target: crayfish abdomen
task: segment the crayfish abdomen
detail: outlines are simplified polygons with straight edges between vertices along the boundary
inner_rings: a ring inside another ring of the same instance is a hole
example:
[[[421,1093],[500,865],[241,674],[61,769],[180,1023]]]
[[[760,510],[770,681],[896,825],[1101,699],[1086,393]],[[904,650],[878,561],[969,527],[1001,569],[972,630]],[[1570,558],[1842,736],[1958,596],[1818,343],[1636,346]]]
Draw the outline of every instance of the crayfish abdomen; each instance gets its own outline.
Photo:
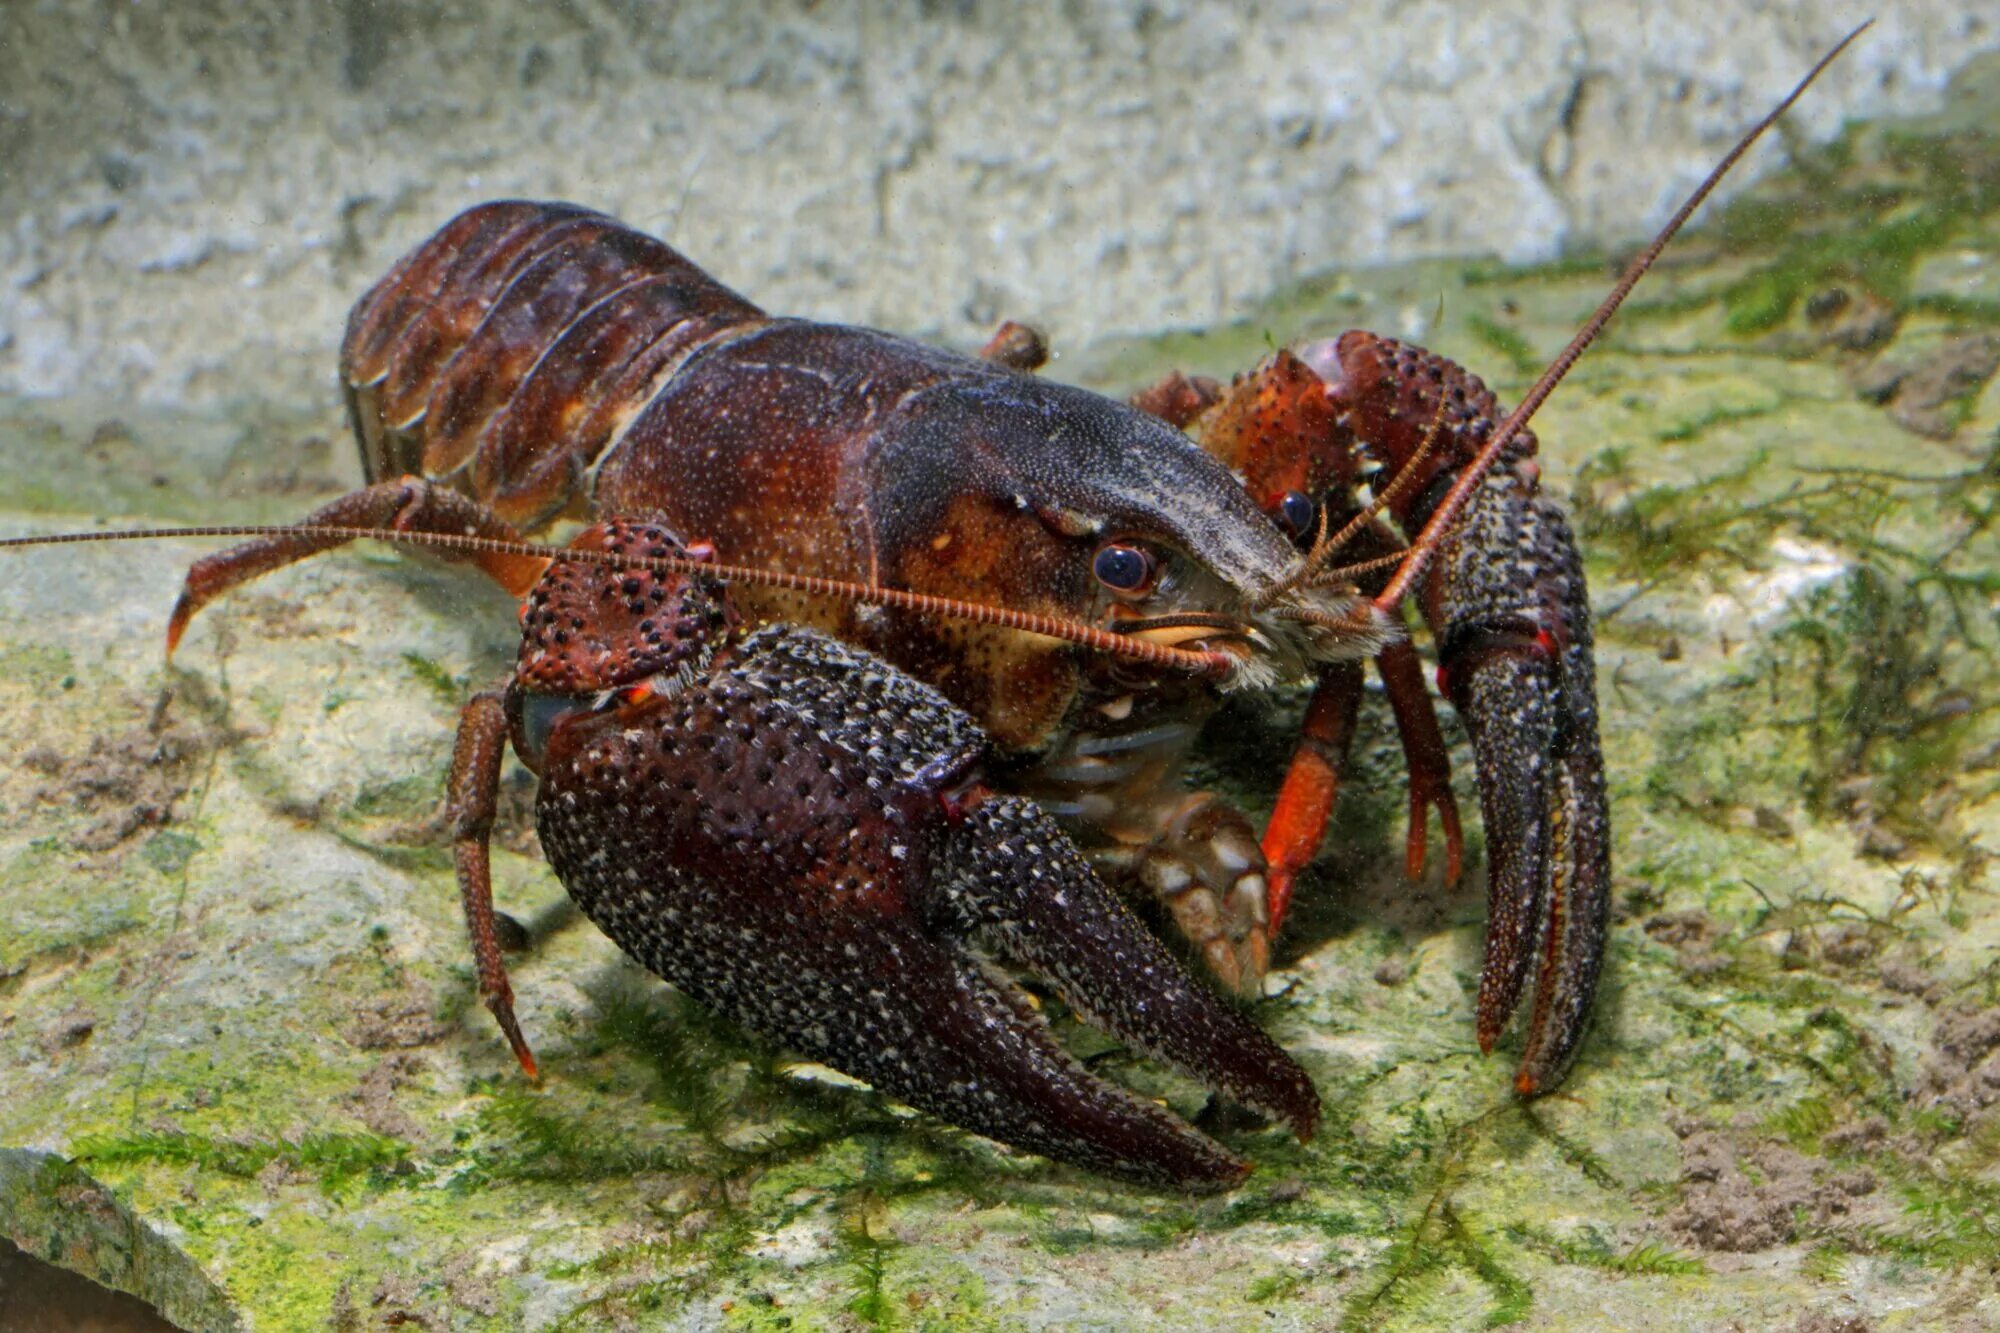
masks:
[[[508,201],[468,209],[409,254],[357,304],[350,317],[341,360],[351,413],[370,482],[412,474],[450,481],[517,526],[536,527],[578,497],[581,474],[621,429],[646,387],[707,341],[762,314],[664,244],[575,206]]]

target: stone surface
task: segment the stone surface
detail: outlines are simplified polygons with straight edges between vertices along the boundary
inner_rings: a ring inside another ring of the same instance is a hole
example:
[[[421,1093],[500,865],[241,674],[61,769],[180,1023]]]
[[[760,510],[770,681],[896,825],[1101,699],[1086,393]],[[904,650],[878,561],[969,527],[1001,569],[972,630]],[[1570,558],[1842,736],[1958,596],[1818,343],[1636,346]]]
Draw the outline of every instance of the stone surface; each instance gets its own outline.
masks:
[[[1523,1107],[1471,1038],[1483,888],[1402,882],[1399,759],[1378,706],[1330,853],[1306,883],[1266,1022],[1321,1084],[1328,1122],[1309,1148],[1266,1130],[1227,1133],[1260,1169],[1231,1197],[1195,1202],[1128,1191],[985,1144],[831,1081],[713,1022],[629,965],[572,913],[535,855],[517,772],[502,822],[497,894],[533,942],[510,966],[548,1084],[525,1086],[477,999],[434,805],[457,702],[507,667],[514,608],[454,572],[364,551],[331,556],[259,582],[204,614],[169,667],[159,635],[194,542],[0,553],[0,1178],[0,1231],[158,1304],[185,1278],[249,1327],[1224,1328],[1985,1328],[2000,1325],[2000,912],[1989,865],[2000,849],[2000,712],[1995,711],[2000,393],[1992,379],[1936,404],[1946,437],[1913,432],[1906,385],[2000,323],[1972,270],[2000,267],[2000,155],[1984,114],[1852,135],[1761,187],[1684,246],[1539,418],[1549,484],[1572,499],[1600,612],[1600,679],[1616,828],[1616,927],[1595,1031],[1562,1093]],[[82,396],[0,402],[0,532],[301,513],[352,477],[346,446],[305,398],[184,412]],[[1167,364],[1244,367],[1271,341],[1357,323],[1420,334],[1517,393],[1607,284],[1602,261],[1523,270],[1441,261],[1308,283],[1210,333],[1101,345],[1061,366],[1107,386],[1137,383]],[[1300,700],[1233,709],[1204,750],[1213,779],[1267,792]],[[53,1235],[44,1174],[148,1228]],[[1100,1066],[1195,1113],[1201,1094],[1114,1050]],[[169,1257],[120,1265],[135,1243]]]
[[[68,1267],[52,1270],[57,1277],[77,1274],[96,1281],[97,1289],[49,1280],[0,1247],[0,1324],[14,1330],[63,1328],[153,1333],[170,1326],[207,1333],[241,1327],[225,1296],[186,1255],[164,1240],[81,1169],[51,1154],[0,1148],[0,1232],[16,1246]],[[155,1310],[137,1309],[119,1292],[142,1290]]]
[[[1513,0],[1482,6],[1173,0],[1021,4],[420,4],[410,0],[12,0],[0,69],[0,390],[34,395],[94,391],[165,403],[244,399],[331,403],[330,366],[346,309],[390,262],[462,206],[496,196],[571,197],[658,233],[771,309],[979,341],[1002,316],[1031,320],[1072,348],[1110,334],[1207,325],[1327,267],[1447,254],[1543,259],[1582,243],[1627,241],[1658,223],[1725,147],[1866,11],[1686,0],[1632,10],[1583,0]],[[1820,139],[1849,118],[1931,108],[1951,70],[2000,36],[1984,6],[1913,0],[1892,8],[1794,116],[1803,135]],[[1783,156],[1775,146],[1754,156],[1744,180]]]

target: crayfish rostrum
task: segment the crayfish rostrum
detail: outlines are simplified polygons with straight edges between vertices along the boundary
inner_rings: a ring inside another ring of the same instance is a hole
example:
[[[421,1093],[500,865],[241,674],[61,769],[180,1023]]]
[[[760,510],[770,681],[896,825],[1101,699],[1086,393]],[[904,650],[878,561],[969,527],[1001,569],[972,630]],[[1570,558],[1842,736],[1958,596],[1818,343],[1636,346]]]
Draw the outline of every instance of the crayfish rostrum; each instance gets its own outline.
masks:
[[[355,307],[341,359],[369,486],[193,568],[169,626],[170,648],[202,605],[242,581],[362,535],[427,544],[469,561],[523,599],[521,656],[510,682],[466,706],[448,784],[457,867],[484,997],[531,1075],[497,941],[486,849],[506,746],[541,779],[536,821],[553,869],[588,916],[645,966],[746,1026],[969,1129],[1094,1170],[1194,1190],[1233,1184],[1247,1165],[1176,1118],[1087,1072],[1057,1045],[1025,996],[982,957],[990,949],[1042,976],[1091,1022],[1309,1138],[1320,1111],[1310,1079],[1290,1057],[1140,925],[1105,882],[1154,897],[1222,987],[1257,994],[1296,874],[1318,850],[1371,656],[1385,679],[1411,766],[1410,870],[1422,869],[1424,820],[1437,809],[1455,874],[1460,843],[1439,728],[1399,608],[1413,594],[1437,646],[1440,682],[1471,733],[1491,857],[1489,929],[1476,1032],[1490,1049],[1542,958],[1517,1089],[1531,1095],[1560,1081],[1585,1029],[1602,959],[1609,888],[1609,826],[1582,564],[1560,509],[1542,490],[1526,420],[1742,145],[1648,250],[1515,413],[1506,416],[1476,377],[1431,353],[1363,333],[1283,354],[1228,387],[1175,376],[1124,404],[1036,377],[1040,340],[1010,325],[975,359],[864,329],[771,317],[659,242],[574,205],[504,202],[470,208],[413,251]],[[1221,691],[1313,681],[1306,727],[1267,830],[1181,780],[1181,764]],[[521,541],[565,518],[588,525],[567,549]]]

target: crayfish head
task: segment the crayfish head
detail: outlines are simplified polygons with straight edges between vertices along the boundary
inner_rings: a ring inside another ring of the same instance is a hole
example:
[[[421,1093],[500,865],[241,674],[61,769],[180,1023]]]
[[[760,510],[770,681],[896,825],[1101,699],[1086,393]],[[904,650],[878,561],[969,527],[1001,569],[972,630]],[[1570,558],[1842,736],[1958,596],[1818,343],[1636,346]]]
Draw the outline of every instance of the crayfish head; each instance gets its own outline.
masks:
[[[676,692],[708,672],[715,655],[735,634],[738,623],[719,582],[705,577],[630,564],[556,558],[530,592],[521,610],[522,642],[508,699],[517,750],[532,769],[537,767],[550,730],[569,713]],[[618,520],[593,525],[570,543],[570,551],[648,558],[689,558],[691,552],[658,523]]]

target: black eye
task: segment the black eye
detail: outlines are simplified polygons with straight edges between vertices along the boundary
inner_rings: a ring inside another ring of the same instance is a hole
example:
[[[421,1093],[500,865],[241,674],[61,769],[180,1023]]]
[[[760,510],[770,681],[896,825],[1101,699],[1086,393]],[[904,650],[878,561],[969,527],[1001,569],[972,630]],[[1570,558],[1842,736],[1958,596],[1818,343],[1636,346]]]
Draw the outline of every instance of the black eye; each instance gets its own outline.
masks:
[[[1295,536],[1302,536],[1310,531],[1316,517],[1315,508],[1311,500],[1300,491],[1288,491],[1279,501],[1279,517],[1284,526]]]
[[[1129,545],[1109,544],[1099,549],[1094,558],[1093,570],[1097,578],[1106,586],[1119,592],[1132,592],[1142,588],[1149,582],[1153,569],[1153,560],[1145,551]]]

